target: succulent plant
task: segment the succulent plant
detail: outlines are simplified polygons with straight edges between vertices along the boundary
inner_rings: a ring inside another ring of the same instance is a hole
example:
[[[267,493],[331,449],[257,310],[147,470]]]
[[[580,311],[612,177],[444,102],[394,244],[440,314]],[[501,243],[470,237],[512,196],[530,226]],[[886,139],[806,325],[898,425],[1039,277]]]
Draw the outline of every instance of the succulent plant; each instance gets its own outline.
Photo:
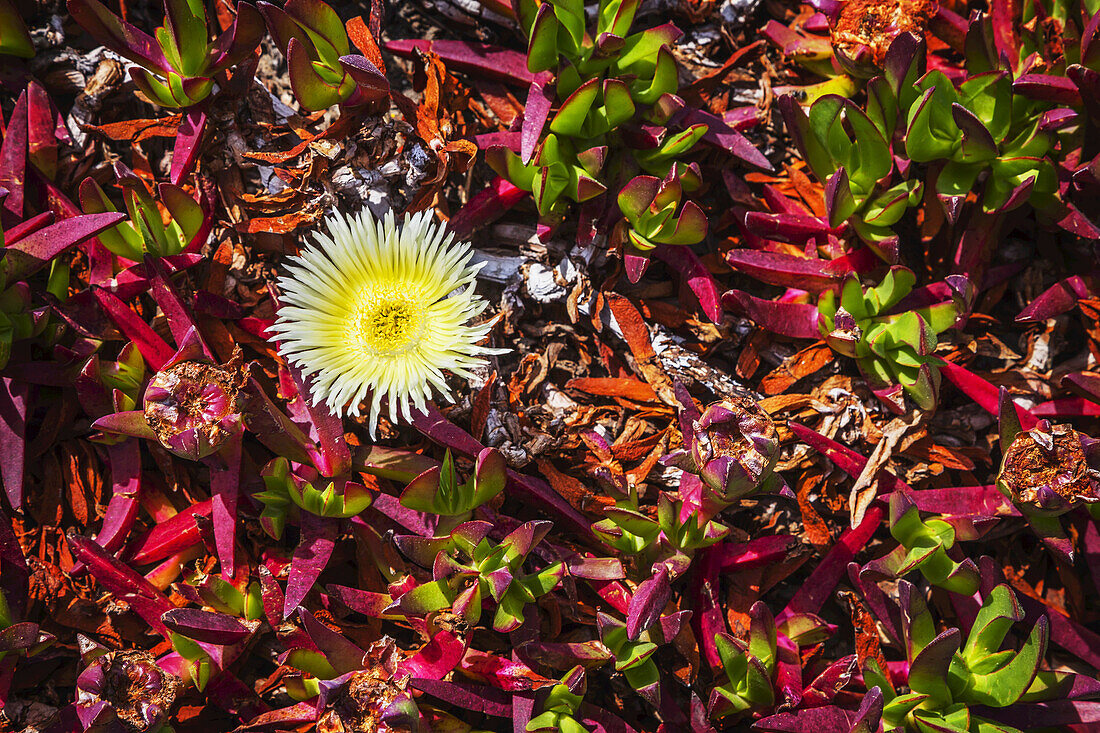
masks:
[[[980,580],[977,566],[968,558],[960,562],[952,559],[948,554],[958,539],[976,539],[971,522],[952,522],[950,517],[937,517],[922,519],[916,504],[904,491],[895,491],[890,496],[890,534],[900,543],[895,550],[883,557],[869,563],[867,567],[888,577],[901,578],[916,568],[933,585],[970,597],[977,592]]]
[[[662,180],[652,176],[637,176],[627,183],[618,194],[618,206],[624,217],[615,228],[613,239],[628,243],[636,249],[643,252],[651,250],[658,244],[691,244],[702,240],[706,236],[707,224],[706,216],[698,206],[689,200],[681,205],[683,191],[682,178],[672,170]],[[691,142],[689,137],[684,142]]]
[[[922,186],[919,180],[894,181],[893,141],[898,115],[898,98],[901,88],[912,82],[910,70],[921,56],[906,35],[893,44],[886,74],[875,78],[868,85],[867,111],[837,94],[820,95],[805,112],[791,95],[781,98],[780,105],[788,130],[814,175],[824,184],[828,226],[835,229],[847,224],[860,240],[889,264],[897,263],[898,238],[892,229],[909,208],[921,202]]]
[[[116,412],[99,418],[93,426],[106,432],[154,440],[178,456],[198,461],[216,453],[233,437],[243,433],[242,404],[239,394],[246,378],[240,351],[226,364],[218,365],[208,355],[194,330],[190,330],[180,347],[152,376],[145,390],[142,410],[122,411],[117,408],[126,406],[126,399],[116,405]]]
[[[932,409],[936,403],[939,384],[938,358],[934,356],[937,334],[952,327],[969,312],[974,292],[965,277],[951,275],[946,282],[951,299],[910,310],[900,309],[916,281],[912,270],[893,265],[877,286],[865,288],[857,275],[850,275],[843,284],[839,299],[831,289],[821,295],[818,305],[820,332],[834,351],[854,358],[871,386],[892,408],[901,412],[902,390],[922,409]]]
[[[388,97],[389,85],[383,70],[363,56],[350,54],[349,35],[336,12],[326,3],[319,0],[291,0],[281,8],[265,1],[257,4],[277,45],[285,53],[291,87],[302,108],[313,111],[325,109],[336,104],[351,106]]]
[[[568,201],[588,202],[615,188],[622,187],[617,201],[627,223],[619,225],[617,241],[643,253],[657,243],[690,244],[700,241],[706,234],[705,218],[693,203],[685,203],[680,217],[674,217],[683,193],[699,186],[699,172],[678,160],[707,132],[706,124],[695,124],[674,135],[662,127],[684,104],[675,94],[678,89],[677,68],[669,46],[681,33],[672,23],[630,35],[638,0],[601,0],[597,12],[595,29],[589,33],[581,0],[553,0],[541,3],[523,0],[517,4],[517,16],[528,37],[527,68],[532,72],[556,71],[554,85],[537,82],[530,89],[520,155],[504,147],[489,148],[485,159],[496,171],[517,186],[532,193],[541,218],[548,223],[559,221]],[[634,268],[631,278],[641,277],[640,269]]]
[[[474,521],[461,524],[447,536],[431,538],[400,534],[394,538],[399,549],[418,565],[433,568],[433,579],[402,594],[386,612],[421,615],[449,608],[472,625],[479,621],[486,596],[497,604],[492,627],[500,632],[512,631],[523,623],[526,606],[555,588],[565,575],[566,569],[564,562],[552,563],[541,571],[525,574],[522,569],[527,556],[549,531],[552,523],[544,521],[527,522],[508,534],[498,544],[487,537],[494,526],[488,522]]]
[[[169,222],[165,224],[156,200],[151,196],[145,183],[127,167],[115,162],[115,173],[123,192],[125,207],[130,219],[98,235],[99,241],[112,253],[140,263],[146,253],[163,257],[200,250],[205,243],[212,225],[211,219],[199,204],[180,187],[169,183],[160,183],[157,187],[157,195],[170,216]],[[79,197],[82,210],[87,214],[115,212],[116,208],[96,181],[88,177],[80,184]]]
[[[855,77],[866,78],[874,77],[883,67],[888,50],[901,33],[910,33],[919,37],[923,36],[925,28],[938,11],[937,3],[927,0],[843,0],[835,4],[836,9],[830,13],[830,37],[832,49],[840,66]]]
[[[630,556],[637,556],[636,563],[639,569],[665,567],[675,576],[682,574],[690,565],[695,551],[716,544],[729,534],[729,528],[703,516],[705,512],[690,511],[683,499],[674,500],[664,493],[659,496],[655,518],[640,509],[636,488],[618,499],[615,505],[604,509],[606,518],[592,525],[592,532],[608,545]]]
[[[212,91],[216,75],[244,60],[258,47],[264,30],[263,19],[253,5],[243,2],[237,4],[237,14],[233,26],[211,41],[204,4],[186,0],[164,0],[165,25],[156,30],[154,38],[118,17],[97,0],[71,0],[68,5],[70,15],[99,41],[137,65],[130,69],[131,78],[142,93],[155,104],[170,108],[186,108],[202,102]]]
[[[766,604],[757,601],[750,610],[750,628],[747,642],[725,633],[716,634],[715,640],[725,680],[713,688],[708,705],[708,714],[715,717],[738,716],[771,707],[775,701],[773,682],[777,664],[777,639],[774,619]]]
[[[905,134],[905,152],[909,159],[918,163],[938,163],[935,188],[952,220],[965,197],[984,178],[981,200],[982,208],[988,212],[1012,208],[1030,200],[1035,206],[1051,206],[1058,187],[1055,165],[1048,157],[1054,139],[1042,128],[1042,113],[1047,106],[1013,94],[1012,81],[1007,72],[994,70],[971,75],[957,87],[940,70],[932,70],[920,78],[914,88],[920,96],[908,110]]]
[[[661,600],[667,601],[669,593],[655,595],[656,604],[647,594],[643,584],[636,593],[631,607],[638,607],[638,602],[647,607],[630,614],[626,623],[604,613],[597,613],[597,627],[601,641],[610,651],[615,661],[615,670],[623,675],[628,684],[654,707],[659,707],[661,695],[660,674],[653,656],[659,647],[672,641],[691,617],[691,611],[680,611],[670,614],[663,614],[664,604]],[[661,573],[653,579],[656,585],[668,585],[667,574]]]
[[[723,401],[709,404],[697,418],[685,420],[684,447],[664,458],[663,462],[699,476],[706,487],[706,499],[713,505],[729,505],[742,498],[776,485],[779,480],[773,469],[779,454],[779,444],[775,425],[771,417],[755,400],[739,395],[732,395]]]
[[[265,507],[260,515],[260,523],[266,533],[274,539],[282,538],[288,514],[293,510],[304,511],[319,517],[338,519],[356,516],[368,508],[373,501],[373,494],[361,483],[343,478],[331,479],[323,477],[315,470],[307,466],[297,466],[292,470],[289,460],[280,456],[267,464],[261,473],[266,490],[252,496]]]
[[[525,729],[528,733],[538,733],[546,731],[562,731],[562,733],[588,733],[589,729],[576,720],[575,716],[587,690],[587,684],[584,668],[578,665],[565,674],[559,684],[554,685],[541,703],[539,713],[528,722]]]
[[[0,370],[7,365],[14,342],[39,336],[43,333],[48,323],[49,310],[32,308],[31,288],[25,281],[52,261],[78,244],[101,233],[118,222],[123,217],[119,214],[105,213],[75,217],[54,223],[52,214],[34,217],[9,228],[0,235],[0,243],[4,248],[0,261]],[[0,201],[8,193],[0,190]]]
[[[487,447],[478,454],[473,475],[462,484],[458,484],[451,452],[447,450],[442,466],[429,468],[412,480],[401,493],[400,502],[404,506],[415,511],[436,515],[444,519],[436,527],[437,532],[447,531],[472,518],[474,509],[488,502],[503,490],[507,479],[507,465],[501,451]]]
[[[973,710],[974,706],[993,708],[1007,707],[1019,701],[1032,685],[1046,649],[1048,634],[1048,622],[1045,616],[1038,620],[1020,649],[1001,649],[1012,625],[1024,618],[1023,610],[1011,589],[1003,584],[995,586],[985,597],[964,642],[959,628],[950,628],[938,633],[924,599],[915,587],[904,580],[899,585],[903,639],[908,661],[908,693],[899,693],[872,661],[863,672],[868,688],[877,686],[884,695],[883,724],[887,730],[930,731],[1012,730],[981,719]]]
[[[1006,388],[1000,387],[997,414],[1002,457],[996,483],[997,490],[1023,514],[1030,527],[1050,550],[1067,562],[1073,562],[1074,543],[1067,535],[1059,517],[1077,506],[1097,507],[1095,439],[1077,432],[1067,424],[1053,425],[1047,420],[1037,420],[1025,413],[1032,427],[1025,431],[1021,424],[1021,415]]]
[[[306,704],[298,706],[295,722],[315,724],[317,730],[329,733],[414,733],[419,730],[421,717],[409,686],[410,677],[420,680],[439,680],[450,674],[465,652],[465,644],[450,632],[440,630],[421,649],[409,656],[403,656],[391,637],[383,636],[363,648],[319,621],[305,609],[298,608],[301,630],[287,640],[291,647],[280,658],[288,666],[303,671],[300,675],[288,676],[287,692]]]

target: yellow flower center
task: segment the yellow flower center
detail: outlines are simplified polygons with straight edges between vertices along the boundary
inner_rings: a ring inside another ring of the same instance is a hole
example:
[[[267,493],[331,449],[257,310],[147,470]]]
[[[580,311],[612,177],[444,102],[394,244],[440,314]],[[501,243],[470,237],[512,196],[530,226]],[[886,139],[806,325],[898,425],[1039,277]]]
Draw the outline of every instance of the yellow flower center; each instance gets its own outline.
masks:
[[[372,289],[360,295],[348,329],[348,340],[365,355],[394,355],[406,352],[417,344],[424,331],[425,321],[423,309],[420,304],[410,297],[411,293],[399,286],[384,290]]]

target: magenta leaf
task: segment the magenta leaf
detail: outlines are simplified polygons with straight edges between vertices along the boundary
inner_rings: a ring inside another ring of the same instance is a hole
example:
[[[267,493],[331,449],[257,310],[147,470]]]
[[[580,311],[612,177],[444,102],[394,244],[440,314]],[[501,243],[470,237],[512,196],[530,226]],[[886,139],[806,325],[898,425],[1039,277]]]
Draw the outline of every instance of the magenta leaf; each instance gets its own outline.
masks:
[[[630,603],[627,618],[627,630],[628,638],[635,640],[641,632],[645,631],[660,617],[671,597],[670,579],[666,569],[662,566],[654,574],[639,585]]]
[[[848,564],[864,547],[881,524],[884,517],[884,511],[877,505],[871,505],[859,526],[845,529],[837,542],[822,559],[782,612],[776,618],[777,624],[797,613],[817,613],[831,594],[836,585],[847,571]]]
[[[748,318],[767,331],[792,338],[819,339],[821,336],[818,324],[818,310],[816,305],[764,300],[739,290],[728,290],[722,296],[722,304],[734,313]]]
[[[963,367],[946,360],[941,367],[941,372],[961,391],[995,418],[998,414],[1000,401],[998,389],[986,380]],[[1035,427],[1038,419],[1020,405],[1014,405],[1024,431]]]
[[[218,645],[228,645],[236,643],[248,637],[252,632],[246,625],[236,618],[223,613],[190,608],[175,608],[164,613],[161,618],[166,627],[193,640]]]
[[[28,142],[27,103],[27,95],[25,91],[20,94],[4,131],[4,138],[0,145],[0,189],[6,193],[0,205],[0,226],[7,227],[13,226],[23,220],[23,206],[25,195],[26,157]]]
[[[816,293],[836,288],[842,283],[847,272],[827,260],[800,257],[761,250],[737,249],[727,253],[726,260],[734,270],[744,273],[758,280],[778,286],[798,289]]]
[[[1090,283],[1080,275],[1073,275],[1054,284],[1028,304],[1014,319],[1018,322],[1044,321],[1069,311],[1076,307],[1078,301],[1092,297]]]
[[[235,562],[237,510],[240,491],[240,479],[242,455],[242,434],[236,431],[229,438],[224,446],[214,455],[204,459],[210,469],[212,498],[211,503],[216,548],[223,574],[227,577],[232,577],[235,572]]]
[[[157,523],[146,533],[131,542],[124,556],[131,564],[142,565],[162,560],[189,548],[202,541],[201,532],[196,521],[196,517],[210,518],[212,511],[211,500],[195,503],[167,519]]]
[[[413,655],[398,664],[398,674],[422,678],[441,679],[448,675],[462,660],[466,652],[466,647],[463,641],[448,631],[441,631],[433,636],[431,640]]]
[[[2,377],[0,388],[0,455],[0,474],[10,505],[18,511],[22,506],[26,452],[26,425],[30,395],[30,387],[27,383],[18,381],[8,377]]]
[[[181,185],[194,169],[201,147],[202,138],[206,129],[207,116],[201,106],[195,106],[186,111],[180,124],[173,150],[169,180],[174,185]]]
[[[674,246],[658,244],[654,252],[656,256],[676,271],[696,297],[704,313],[714,323],[720,323],[722,316],[722,309],[718,283],[694,251],[685,246]]]
[[[161,620],[162,615],[174,608],[155,586],[134,570],[107,553],[98,545],[89,539],[75,534],[68,534],[68,542],[78,560],[85,564],[92,575],[103,588],[129,602],[137,613],[159,633],[167,639],[168,629]]]
[[[319,517],[304,510],[301,514],[301,539],[292,557],[285,596],[283,612],[283,618],[289,618],[297,609],[313,587],[332,554],[339,531],[339,521]]]
[[[389,52],[405,58],[413,58],[416,50],[433,51],[444,61],[449,69],[480,75],[487,78],[526,87],[534,82],[545,80],[546,74],[534,74],[527,69],[527,59],[524,53],[481,43],[445,40],[428,41],[424,40],[396,40],[387,42],[383,47]]]
[[[514,185],[505,178],[498,176],[483,190],[470,199],[449,221],[449,227],[459,239],[464,239],[477,229],[494,221],[530,194]]]
[[[139,351],[153,370],[158,371],[172,358],[174,351],[153,329],[133,312],[117,297],[103,288],[93,287],[92,293],[108,316],[128,339],[134,342]]]
[[[29,233],[17,241],[8,241],[3,263],[9,282],[26,279],[65,251],[115,225],[125,218],[125,214],[113,212],[98,214],[89,214],[66,219]]]
[[[537,146],[551,109],[554,98],[553,92],[534,81],[529,88],[521,133],[521,160],[525,165],[529,163]]]
[[[141,478],[141,455],[138,442],[134,440],[127,440],[120,443],[108,446],[107,451],[110,464],[113,490],[100,530],[94,540],[107,551],[113,553],[121,548],[134,524],[138,511],[142,485]]]
[[[366,655],[365,651],[341,635],[320,622],[309,612],[305,608],[299,607],[297,611],[299,619],[306,633],[319,650],[323,653],[326,659],[340,675],[363,668]]]

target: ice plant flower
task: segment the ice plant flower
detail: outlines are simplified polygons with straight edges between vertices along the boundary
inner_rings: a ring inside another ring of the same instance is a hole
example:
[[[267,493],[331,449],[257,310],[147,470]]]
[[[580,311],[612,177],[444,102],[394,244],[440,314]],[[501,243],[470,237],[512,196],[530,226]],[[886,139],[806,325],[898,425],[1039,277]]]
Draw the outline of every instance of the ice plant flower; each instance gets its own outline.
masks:
[[[274,331],[280,340],[279,353],[310,377],[313,402],[325,402],[334,413],[360,415],[360,403],[370,396],[370,432],[375,433],[384,397],[387,401],[390,420],[395,422],[399,413],[410,421],[412,408],[423,409],[434,388],[443,398],[452,399],[443,371],[467,378],[485,355],[504,352],[478,345],[489,333],[491,324],[469,325],[470,320],[482,313],[488,304],[475,293],[474,278],[480,267],[469,263],[472,255],[469,243],[454,243],[454,235],[432,221],[430,211],[406,217],[400,228],[391,212],[378,221],[365,211],[350,218],[337,213],[326,220],[328,234],[317,232],[314,245],[306,248],[278,281],[282,296]]]

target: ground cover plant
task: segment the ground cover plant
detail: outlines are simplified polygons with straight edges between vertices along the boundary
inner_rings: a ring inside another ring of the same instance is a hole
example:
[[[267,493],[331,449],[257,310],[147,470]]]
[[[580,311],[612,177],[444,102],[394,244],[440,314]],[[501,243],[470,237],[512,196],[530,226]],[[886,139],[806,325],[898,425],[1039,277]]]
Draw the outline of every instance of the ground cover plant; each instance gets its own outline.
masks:
[[[1100,268],[1100,2],[1096,0],[592,0],[278,0],[0,0],[0,730],[52,733],[482,731],[977,733],[1100,730]]]

